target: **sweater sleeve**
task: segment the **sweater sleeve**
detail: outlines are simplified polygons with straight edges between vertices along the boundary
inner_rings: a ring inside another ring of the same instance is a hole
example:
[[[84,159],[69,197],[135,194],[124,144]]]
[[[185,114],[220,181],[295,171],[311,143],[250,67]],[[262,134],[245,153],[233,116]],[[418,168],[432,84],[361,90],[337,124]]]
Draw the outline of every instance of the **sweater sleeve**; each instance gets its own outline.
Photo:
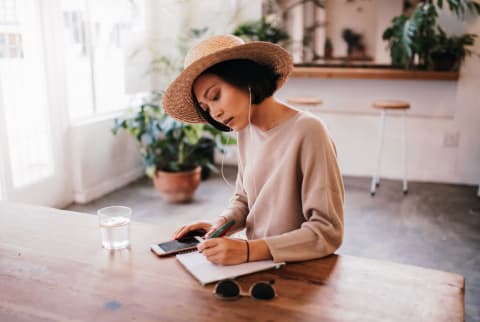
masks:
[[[343,213],[344,191],[343,183],[337,162],[335,147],[322,123],[313,123],[305,135],[299,152],[300,156],[299,164],[301,169],[301,188],[302,214],[305,220],[298,229],[280,235],[267,237],[265,240],[275,261],[298,261],[323,257],[333,253],[341,245],[343,237]]]
[[[239,162],[234,194],[231,198],[227,207],[220,215],[224,217],[228,220],[234,220],[235,224],[232,228],[231,233],[238,231],[244,228],[246,223],[246,218],[249,212],[247,196],[243,186],[243,165]]]

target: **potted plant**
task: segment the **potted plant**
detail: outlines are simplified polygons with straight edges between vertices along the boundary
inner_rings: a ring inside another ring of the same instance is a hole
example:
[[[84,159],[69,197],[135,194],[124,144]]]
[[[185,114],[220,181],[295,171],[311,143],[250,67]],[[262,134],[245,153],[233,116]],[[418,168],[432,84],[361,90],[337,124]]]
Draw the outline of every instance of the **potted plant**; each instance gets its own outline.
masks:
[[[347,56],[350,58],[354,58],[361,57],[365,56],[365,47],[363,44],[363,36],[359,33],[356,32],[349,28],[346,28],[342,30],[342,36],[343,40],[347,43]]]
[[[146,174],[152,179],[155,186],[166,201],[175,203],[191,201],[194,193],[200,183],[202,166],[215,171],[216,169],[212,162],[211,156],[205,153],[205,142],[212,144],[214,149],[224,152],[224,145],[237,143],[235,139],[207,124],[188,124],[177,121],[167,115],[160,106],[161,94],[153,93],[141,103],[139,107],[123,118],[117,118],[112,129],[113,134],[117,134],[119,130],[124,129],[139,143],[141,153],[146,169]]]
[[[432,66],[434,70],[448,71],[451,70],[458,70],[460,65],[466,56],[472,55],[472,51],[466,46],[473,46],[476,35],[472,34],[465,34],[461,36],[452,36],[448,37],[444,31],[440,28],[438,28],[438,33],[435,38],[435,44],[431,50],[430,54]]]
[[[233,35],[243,38],[247,41],[266,41],[274,43],[280,43],[289,39],[288,34],[279,27],[274,25],[273,23],[267,21],[265,17],[263,17],[256,21],[251,21],[245,22],[241,24],[234,30]]]
[[[452,64],[457,66],[469,51],[464,48],[473,44],[474,40],[474,35],[468,34],[461,36],[456,40],[454,36],[449,42],[441,29],[437,28],[438,8],[442,9],[444,4],[447,3],[450,10],[456,14],[458,18],[463,19],[466,11],[476,14],[480,14],[480,3],[470,0],[457,1],[455,0],[437,0],[435,5],[433,0],[420,1],[415,9],[409,17],[404,14],[394,18],[391,26],[384,31],[383,35],[383,39],[388,41],[393,66],[409,69],[413,68],[426,69],[435,69],[434,61],[435,57],[438,53],[454,50],[456,51],[455,56],[461,60]],[[455,50],[451,45],[455,41]],[[445,47],[450,46],[450,50]]]
[[[324,44],[324,55],[325,59],[329,59],[333,58],[333,44],[331,38],[327,37]]]
[[[391,26],[386,29],[383,34],[382,39],[388,41],[388,45],[390,52],[391,62],[392,66],[401,68],[410,69],[413,64],[413,57],[409,57],[403,38],[404,25],[408,18],[407,16],[402,14],[402,15],[393,18]]]

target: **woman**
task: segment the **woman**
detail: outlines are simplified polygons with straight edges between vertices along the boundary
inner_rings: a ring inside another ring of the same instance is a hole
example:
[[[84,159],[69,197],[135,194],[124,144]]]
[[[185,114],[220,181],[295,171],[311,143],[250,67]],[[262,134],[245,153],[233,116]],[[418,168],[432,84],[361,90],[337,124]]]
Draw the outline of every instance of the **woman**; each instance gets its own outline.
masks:
[[[213,36],[201,42],[189,51],[185,60],[185,69],[170,85],[163,98],[163,105],[166,112],[176,119],[191,123],[209,123],[225,131],[233,130],[238,132],[238,172],[234,194],[229,205],[214,223],[200,222],[180,227],[173,236],[178,239],[191,230],[204,229],[210,234],[228,221],[236,221],[230,234],[245,228],[248,240],[225,237],[208,239],[198,245],[198,249],[213,263],[225,265],[268,259],[276,261],[299,261],[322,257],[332,253],[341,245],[343,234],[343,211],[344,189],[336,158],[335,147],[321,121],[312,114],[296,110],[273,97],[274,92],[285,82],[293,67],[290,55],[279,46],[265,42],[253,42],[245,44],[241,39],[233,36]]]

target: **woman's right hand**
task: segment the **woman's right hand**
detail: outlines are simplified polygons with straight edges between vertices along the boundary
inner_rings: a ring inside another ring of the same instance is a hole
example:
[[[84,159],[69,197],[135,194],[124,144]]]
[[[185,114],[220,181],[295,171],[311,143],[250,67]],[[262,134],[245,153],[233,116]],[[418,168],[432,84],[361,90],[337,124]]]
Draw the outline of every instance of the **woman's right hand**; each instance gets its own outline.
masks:
[[[226,223],[227,219],[224,217],[219,217],[218,219],[213,222],[198,222],[182,226],[179,228],[177,230],[174,234],[173,239],[177,239],[181,238],[189,232],[192,231],[202,229],[206,231],[207,232],[205,236],[207,238],[216,230],[221,226]]]

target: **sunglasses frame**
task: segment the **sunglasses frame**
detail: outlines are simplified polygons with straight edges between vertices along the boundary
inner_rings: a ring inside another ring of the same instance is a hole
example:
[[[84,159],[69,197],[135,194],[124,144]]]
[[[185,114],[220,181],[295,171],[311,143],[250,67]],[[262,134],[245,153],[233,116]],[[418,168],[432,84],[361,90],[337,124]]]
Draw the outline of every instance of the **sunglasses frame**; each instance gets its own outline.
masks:
[[[227,301],[237,300],[241,297],[250,297],[255,300],[262,301],[267,301],[272,300],[277,297],[277,293],[275,288],[273,285],[275,281],[274,280],[266,281],[262,281],[254,282],[249,288],[248,293],[242,292],[242,289],[240,285],[236,280],[232,279],[223,279],[225,280],[218,281],[213,290],[214,295],[219,299]],[[265,284],[270,286],[275,296],[269,299],[264,299],[258,298],[252,295],[253,290],[255,286],[260,284]],[[238,288],[239,292],[236,296],[229,297],[225,297],[217,294],[217,290],[220,285],[226,282],[230,282],[234,284]]]

